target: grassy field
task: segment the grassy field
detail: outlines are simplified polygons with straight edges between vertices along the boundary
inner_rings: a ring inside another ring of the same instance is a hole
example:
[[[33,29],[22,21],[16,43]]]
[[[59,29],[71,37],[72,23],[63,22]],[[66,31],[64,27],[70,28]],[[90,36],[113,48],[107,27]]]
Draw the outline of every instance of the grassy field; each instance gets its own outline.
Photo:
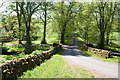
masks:
[[[47,44],[60,43],[60,35],[57,33],[52,34],[54,33],[52,33],[48,33],[50,34],[46,34],[46,40]],[[33,45],[34,44],[41,44],[42,38],[43,37],[39,37],[38,39],[31,41]],[[65,43],[68,44],[71,42],[71,37],[65,37]],[[19,42],[17,41],[13,41],[11,42],[7,42],[3,44],[19,44]],[[25,44],[25,41],[22,41],[23,44]],[[1,43],[0,42],[0,44],[1,44]]]
[[[35,50],[30,54],[25,54],[25,52],[23,50],[25,48],[21,47],[20,48],[13,46],[7,46],[11,48],[7,51],[16,50],[17,49],[18,50],[22,49],[22,51],[20,54],[6,55],[0,55],[0,63],[2,63],[16,59],[20,58],[31,55],[39,53],[43,53],[41,52],[46,51],[53,48],[52,46],[39,46],[35,49],[37,50]]]
[[[47,60],[39,66],[38,66],[31,70],[29,70],[23,73],[24,74],[19,77],[20,78],[94,78],[94,76],[90,72],[85,70],[81,68],[79,68],[73,65],[70,65],[63,60],[62,55],[58,54],[54,55],[53,56],[51,59]]]
[[[59,40],[58,41],[56,37],[51,37],[53,38],[49,38],[47,41],[48,44],[57,43],[61,42]],[[32,44],[41,44],[41,39],[37,39],[39,40],[32,41]],[[18,41],[13,41],[11,42],[7,42],[3,44],[19,44]],[[22,41],[23,44],[25,44],[25,41]],[[1,44],[1,43],[0,42],[0,44]]]

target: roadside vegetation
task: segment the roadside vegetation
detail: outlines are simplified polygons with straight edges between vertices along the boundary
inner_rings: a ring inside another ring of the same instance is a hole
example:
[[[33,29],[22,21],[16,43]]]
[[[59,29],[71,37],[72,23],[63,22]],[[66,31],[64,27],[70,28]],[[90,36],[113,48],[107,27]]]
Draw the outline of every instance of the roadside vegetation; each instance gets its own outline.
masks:
[[[20,78],[94,78],[93,74],[92,73],[81,68],[77,67],[73,65],[71,65],[64,61],[61,54],[62,54],[64,50],[58,53],[59,54],[53,55],[53,57],[49,60],[47,60],[39,66],[38,66],[31,70],[29,70],[23,73],[24,74],[19,77]]]
[[[108,59],[100,57],[92,54],[85,50],[84,47],[79,47],[79,48],[82,52],[83,53],[86,55],[91,56],[98,59],[109,62],[113,62],[120,63],[120,57],[114,56],[116,57],[110,58],[106,58]],[[115,44],[110,44],[112,45],[108,47],[112,48],[110,47],[113,46],[111,47],[115,46],[113,47],[116,48],[111,50],[111,49],[106,49],[112,51],[119,52],[119,45],[114,43]],[[81,45],[86,44],[82,38],[78,37],[77,38],[78,40]]]
[[[34,54],[42,53],[43,51],[48,51],[50,49],[54,48],[52,46],[35,46],[33,47],[35,50],[31,53],[30,54],[27,54],[24,52],[24,48],[20,46],[20,47],[16,47],[16,46],[7,46],[7,49],[6,50],[4,49],[4,51],[2,51],[8,53],[7,55],[0,55],[0,59],[1,61],[0,61],[0,65],[2,63],[8,62],[12,60],[15,60],[15,59],[22,58],[22,57],[29,56],[29,55],[34,55]],[[21,52],[20,52],[21,51]],[[12,53],[12,54],[11,54]],[[11,55],[10,54],[11,54]]]
[[[113,62],[120,63],[120,57],[108,58],[107,59],[105,58],[100,57],[92,54],[87,51],[83,50],[85,49],[79,48],[82,52],[83,53],[86,55],[91,56],[98,59],[109,62]]]
[[[4,9],[1,9],[0,14],[0,42],[0,47],[2,47],[2,55],[0,55],[0,63],[3,63],[12,60],[27,56],[28,55],[36,54],[50,49],[54,47],[48,46],[34,46],[31,44],[51,44],[55,43],[64,44],[70,44],[71,40],[72,32],[76,32],[76,34],[78,37],[80,43],[83,44],[92,44],[94,47],[102,49],[106,49],[115,52],[120,52],[120,42],[118,45],[116,41],[120,41],[117,34],[120,34],[120,32],[118,26],[118,18],[119,14],[118,12],[118,8],[117,8],[119,3],[115,2],[94,2],[90,3],[84,2],[83,3],[77,2],[71,2],[67,1],[61,2],[33,2],[28,2],[24,0],[21,2],[11,2],[8,0],[9,1],[1,2],[0,7],[4,7]],[[86,75],[84,71],[80,70],[75,67],[76,71],[72,70],[71,67],[62,60],[61,55],[56,55],[51,59],[42,64],[43,66],[41,67],[36,67],[34,72],[34,69],[29,71],[25,73],[23,77],[38,77],[38,73],[40,73],[42,77],[92,77],[92,75],[88,74]],[[115,62],[119,62],[116,58],[112,58],[106,59],[100,58],[107,61]],[[83,49],[81,49],[86,55],[94,56]],[[7,46],[3,44],[13,44],[16,46]],[[52,71],[49,69],[48,71],[48,68],[54,69],[56,69]],[[59,75],[54,71],[58,71]],[[80,75],[76,75],[81,71]],[[42,74],[41,72],[42,71],[46,74]],[[65,69],[62,67],[66,65]],[[21,45],[23,46],[18,46],[17,44]],[[58,66],[59,70],[56,70]],[[46,76],[47,74],[51,76]],[[68,71],[70,68],[70,72]]]

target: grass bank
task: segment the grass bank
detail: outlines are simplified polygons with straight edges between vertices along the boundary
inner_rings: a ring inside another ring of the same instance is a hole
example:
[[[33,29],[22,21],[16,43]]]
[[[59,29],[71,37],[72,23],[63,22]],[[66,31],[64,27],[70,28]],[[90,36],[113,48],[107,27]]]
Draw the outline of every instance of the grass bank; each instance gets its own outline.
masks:
[[[83,53],[89,56],[91,56],[98,59],[109,62],[113,62],[120,63],[120,58],[119,57],[111,58],[106,58],[108,59],[100,57],[92,54],[87,51],[86,51],[81,48],[79,48],[82,52]]]
[[[20,51],[21,49],[21,53],[17,54],[9,55],[0,55],[0,63],[3,63],[13,60],[27,56],[36,54],[41,53],[44,51],[49,51],[47,50],[54,48],[51,46],[37,46],[33,47],[37,50],[35,50],[31,53],[29,54],[25,54],[24,50],[23,52],[24,48],[23,47],[11,46],[8,47],[7,45],[8,50],[7,51],[7,52],[11,51],[9,52],[14,51],[18,51],[16,50]]]
[[[98,59],[109,62],[113,62],[120,63],[120,58],[118,57],[110,58],[106,59],[92,54],[87,51],[82,47],[79,47],[79,48],[82,52],[83,53],[89,56],[91,56]],[[110,43],[109,50],[113,51],[117,51],[115,52],[119,51],[119,45],[118,45],[114,43],[115,44],[112,43],[111,45]],[[78,40],[81,45],[85,44],[84,40],[79,37],[77,37]],[[113,49],[113,47],[114,47],[114,48]],[[111,48],[112,48],[112,49],[111,50]]]
[[[77,66],[72,66],[65,62],[63,59],[61,54],[64,52],[62,50],[59,54],[53,55],[53,57],[51,59],[47,60],[39,66],[38,66],[31,70],[29,70],[23,73],[24,74],[19,77],[20,78],[92,78],[94,77],[90,72],[85,70],[81,68],[75,67]]]

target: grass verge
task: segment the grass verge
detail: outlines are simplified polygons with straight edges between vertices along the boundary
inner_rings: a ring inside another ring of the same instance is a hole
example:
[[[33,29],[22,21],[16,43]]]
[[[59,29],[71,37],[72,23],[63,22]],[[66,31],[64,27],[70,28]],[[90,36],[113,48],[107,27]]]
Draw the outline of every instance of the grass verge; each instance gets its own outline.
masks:
[[[91,56],[95,58],[103,60],[103,61],[112,62],[120,63],[120,58],[119,57],[111,58],[106,58],[108,59],[101,57],[100,57],[96,55],[94,55],[90,53],[87,51],[86,51],[81,47],[79,48],[82,52],[83,53],[86,55]]]
[[[75,67],[77,66],[72,66],[65,62],[63,59],[61,54],[64,52],[62,50],[59,54],[53,55],[53,57],[51,59],[47,60],[39,66],[38,66],[31,70],[27,70],[27,71],[23,73],[24,74],[19,77],[20,78],[94,78],[94,77],[90,72],[85,70],[81,68]]]
[[[103,60],[103,61],[112,62],[120,63],[120,58],[119,57],[109,58],[105,59],[107,58],[103,58],[96,55],[94,55],[85,50],[83,47],[79,47],[79,48],[82,52],[83,53],[86,55],[91,56],[95,58]],[[78,40],[81,45],[86,43],[84,41],[84,40],[79,37],[77,37]],[[111,43],[110,46],[110,47],[119,48],[120,46],[116,44]],[[115,49],[114,48],[114,50],[115,50]]]

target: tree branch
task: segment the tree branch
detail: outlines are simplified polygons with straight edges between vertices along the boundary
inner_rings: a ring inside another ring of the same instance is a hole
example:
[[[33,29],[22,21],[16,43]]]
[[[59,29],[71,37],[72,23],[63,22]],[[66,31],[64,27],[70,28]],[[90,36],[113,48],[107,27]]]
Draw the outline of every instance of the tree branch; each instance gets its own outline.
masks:
[[[40,19],[44,22],[45,22],[41,16],[40,15]]]
[[[100,29],[100,27],[98,21],[97,14],[95,15],[93,13],[93,17],[94,15],[96,19],[98,28]]]
[[[31,10],[32,14],[36,11],[37,11],[37,9],[41,4],[40,2],[39,5],[37,5],[32,11]]]

